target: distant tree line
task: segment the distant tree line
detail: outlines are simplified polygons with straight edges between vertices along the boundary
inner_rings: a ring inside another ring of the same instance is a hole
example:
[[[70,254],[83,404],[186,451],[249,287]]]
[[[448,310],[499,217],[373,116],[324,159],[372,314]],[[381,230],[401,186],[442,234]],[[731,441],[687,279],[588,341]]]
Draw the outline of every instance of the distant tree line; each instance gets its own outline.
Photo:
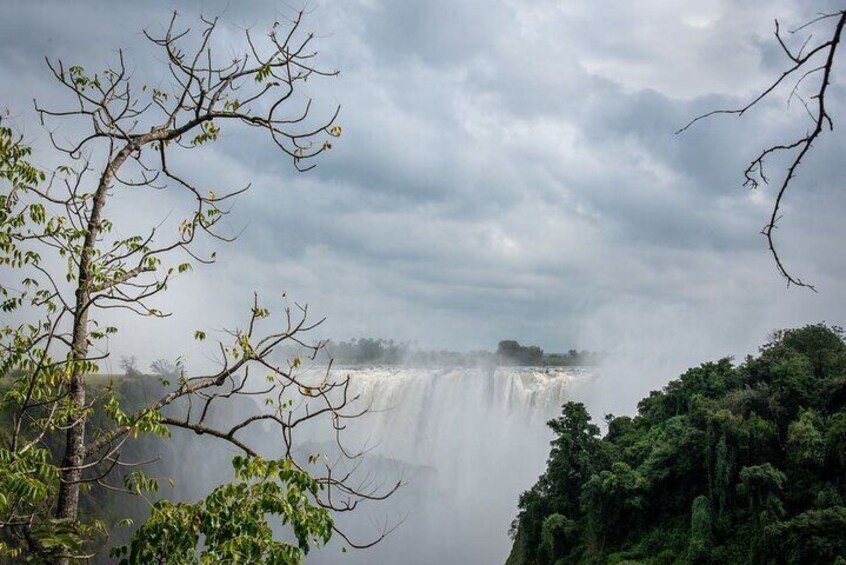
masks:
[[[542,348],[534,345],[524,346],[514,340],[505,340],[499,342],[496,354],[501,364],[531,366],[587,366],[598,365],[602,358],[602,354],[583,350],[570,349],[567,353],[557,353],[545,354]]]
[[[336,362],[344,364],[400,364],[405,360],[411,350],[411,344],[407,342],[396,342],[392,339],[387,340],[370,338],[354,338],[349,341],[343,341],[339,342],[329,341],[326,347],[326,351]]]
[[[603,354],[596,352],[592,352],[585,350],[570,349],[567,353],[554,353],[546,355],[543,360],[543,364],[547,366],[591,366],[598,365],[603,358]]]
[[[349,341],[329,341],[326,346],[326,350],[335,363],[361,365],[401,365],[469,366],[481,364],[487,364],[492,365],[496,363],[495,355],[486,351],[459,352],[444,350],[420,350],[412,341],[397,342],[392,339],[354,338]]]
[[[572,349],[565,353],[556,353],[545,355],[543,349],[534,345],[524,346],[514,340],[500,340],[496,353],[483,350],[464,352],[442,350],[423,350],[418,348],[415,343],[407,341],[399,342],[389,339],[365,338],[354,338],[348,341],[329,341],[326,346],[327,353],[337,364],[368,365],[380,365],[469,366],[481,365],[536,366],[578,366],[597,365],[601,358],[600,354]]]

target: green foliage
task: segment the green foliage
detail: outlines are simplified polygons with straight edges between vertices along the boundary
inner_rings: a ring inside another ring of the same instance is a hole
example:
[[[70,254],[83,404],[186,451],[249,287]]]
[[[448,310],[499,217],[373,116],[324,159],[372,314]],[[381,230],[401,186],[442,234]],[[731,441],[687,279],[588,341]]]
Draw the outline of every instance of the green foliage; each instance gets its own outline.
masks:
[[[112,556],[118,558],[121,565],[137,565],[165,562],[176,565],[229,563],[242,564],[298,565],[312,545],[325,544],[331,538],[333,522],[329,512],[315,503],[314,498],[320,487],[319,483],[305,472],[295,468],[291,460],[269,461],[258,458],[236,457],[233,461],[237,482],[220,486],[202,501],[192,504],[162,500],[153,505],[151,518],[136,531],[129,544],[113,550]],[[269,520],[272,516],[291,528],[296,544],[276,540]]]
[[[835,563],[838,558],[843,559],[846,553],[846,506],[806,511],[789,520],[775,524],[767,532],[772,548],[770,556],[777,556],[790,563],[799,563],[809,565]]]
[[[691,510],[691,523],[690,542],[688,556],[690,563],[707,563],[711,547],[711,509],[709,500],[706,496],[701,495],[694,499]]]
[[[542,523],[541,536],[541,544],[539,552],[549,558],[561,553],[573,540],[576,531],[575,522],[558,513],[546,517]]]
[[[217,139],[219,135],[220,129],[213,121],[203,122],[201,128],[201,132],[194,137],[191,142],[193,146],[198,146]]]
[[[788,457],[791,463],[800,467],[805,466],[817,467],[824,462],[826,451],[826,443],[823,434],[819,429],[820,423],[819,415],[812,409],[801,411],[798,419],[790,424],[787,437]]]
[[[846,555],[846,348],[841,328],[816,325],[776,333],[758,355],[735,367],[728,359],[694,368],[641,401],[636,418],[607,416],[608,432],[603,438],[581,404],[566,403],[562,417],[548,423],[555,433],[547,469],[534,486],[520,497],[520,512],[512,530],[515,542],[508,565],[553,565],[559,563],[723,564],[772,563],[832,563]]]
[[[11,129],[3,126],[0,121],[0,178],[7,182],[12,190],[22,188],[26,188],[45,180],[45,174],[27,161],[31,153],[31,148],[23,143],[16,137]],[[7,208],[6,204],[9,193],[5,191],[0,198],[0,213],[5,213]],[[4,220],[7,216],[0,216]]]
[[[784,507],[780,496],[786,481],[786,476],[767,462],[767,464],[744,467],[739,474],[739,483],[736,488],[738,493],[747,500],[749,509],[753,518],[758,525],[765,525],[775,522],[784,515]]]
[[[56,396],[62,377],[75,365],[52,360],[44,336],[45,325],[49,328],[49,322],[9,324],[10,314],[26,307],[42,311],[47,318],[57,310],[53,293],[42,288],[44,282],[32,273],[40,267],[41,256],[25,244],[27,237],[39,234],[69,241],[75,239],[75,232],[48,215],[45,205],[28,197],[38,184],[45,180],[45,173],[28,162],[31,151],[13,131],[0,123],[0,264],[4,269],[24,271],[19,285],[5,286],[0,283],[0,309],[4,314],[0,330],[0,416],[4,425],[0,434],[0,560],[31,561],[41,557],[30,550],[34,545],[44,557],[58,551],[78,551],[81,546],[80,533],[99,526],[95,524],[77,526],[49,517],[49,506],[59,487],[59,469],[44,442],[46,415],[43,411],[33,411],[24,422],[19,407],[47,402]],[[27,523],[29,542],[18,535],[9,535],[6,527]],[[64,415],[73,413],[66,404],[57,402],[54,413]],[[83,369],[94,364],[87,362],[78,366]]]

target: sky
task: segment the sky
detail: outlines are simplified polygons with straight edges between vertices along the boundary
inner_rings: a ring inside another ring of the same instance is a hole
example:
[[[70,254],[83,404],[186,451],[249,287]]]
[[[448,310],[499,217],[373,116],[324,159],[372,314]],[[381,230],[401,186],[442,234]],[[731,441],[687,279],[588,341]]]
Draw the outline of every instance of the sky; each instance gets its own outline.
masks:
[[[787,27],[804,22],[826,4],[783,0],[708,1],[648,0],[636,2],[327,0],[309,3],[305,27],[314,30],[322,64],[341,73],[339,77],[308,82],[302,95],[314,99],[317,113],[339,105],[344,134],[311,172],[301,173],[263,137],[242,128],[223,128],[219,142],[180,161],[181,172],[201,184],[237,188],[251,181],[252,190],[240,198],[226,226],[239,240],[217,248],[220,261],[177,279],[160,306],[175,313],[166,321],[124,319],[112,351],[148,360],[185,355],[201,364],[204,353],[189,339],[195,328],[214,333],[243,324],[255,290],[272,310],[285,294],[327,320],[317,334],[338,339],[368,336],[417,341],[421,347],[457,350],[494,349],[500,339],[515,339],[554,351],[582,348],[612,352],[608,370],[638,391],[665,382],[685,367],[711,359],[754,352],[773,329],[817,322],[846,323],[846,253],[842,253],[846,200],[840,167],[846,141],[839,128],[825,135],[803,167],[787,200],[777,236],[787,267],[820,290],[788,289],[777,273],[760,231],[769,217],[773,189],[750,191],[741,187],[744,166],[762,147],[806,131],[809,121],[782,90],[744,118],[716,116],[677,136],[674,132],[703,111],[743,105],[785,68],[772,32],[775,17]],[[165,82],[162,55],[144,39],[141,29],[160,30],[177,8],[182,24],[195,27],[201,14],[221,17],[214,47],[225,56],[244,50],[243,30],[260,34],[292,14],[290,2],[34,0],[5,3],[0,28],[0,107],[8,107],[17,127],[35,147],[38,162],[50,163],[46,133],[32,110],[32,99],[58,108],[71,102],[47,71],[45,56],[97,70],[115,62],[118,48],[125,51],[134,80],[155,85]],[[181,201],[174,189],[150,195],[121,194],[106,211],[120,225],[153,225],[174,214]],[[842,74],[835,73],[829,98],[835,122],[846,101]]]

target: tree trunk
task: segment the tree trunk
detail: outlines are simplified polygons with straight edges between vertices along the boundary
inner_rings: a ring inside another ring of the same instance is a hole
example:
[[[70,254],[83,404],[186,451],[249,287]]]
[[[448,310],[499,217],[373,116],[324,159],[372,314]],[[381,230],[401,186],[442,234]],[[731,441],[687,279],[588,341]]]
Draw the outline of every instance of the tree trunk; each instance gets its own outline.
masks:
[[[88,322],[91,303],[91,282],[94,254],[98,238],[101,234],[103,211],[111,183],[115,173],[135,148],[129,143],[109,161],[100,179],[93,201],[82,250],[80,255],[72,335],[71,357],[73,362],[69,387],[69,398],[73,411],[67,422],[66,442],[56,508],[56,518],[77,520],[82,469],[86,454],[85,435],[86,415],[84,411],[86,398],[85,371],[81,365],[87,358],[89,346]],[[58,563],[67,563],[68,559],[62,559]]]

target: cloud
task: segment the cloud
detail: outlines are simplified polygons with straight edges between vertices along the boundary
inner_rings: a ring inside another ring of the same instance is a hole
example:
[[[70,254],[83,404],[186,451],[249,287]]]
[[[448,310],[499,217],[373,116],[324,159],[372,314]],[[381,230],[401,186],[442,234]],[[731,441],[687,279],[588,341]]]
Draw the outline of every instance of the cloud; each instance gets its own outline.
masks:
[[[791,267],[820,286],[820,296],[783,288],[757,232],[767,219],[772,189],[751,193],[741,188],[742,170],[759,149],[805,127],[800,112],[777,99],[741,120],[719,116],[679,135],[672,133],[702,111],[742,104],[782,67],[771,37],[773,17],[797,23],[810,9],[800,2],[642,2],[609,6],[552,2],[398,2],[361,0],[323,4],[308,17],[327,67],[342,69],[341,78],[307,84],[319,115],[340,103],[344,135],[313,171],[301,175],[256,132],[226,126],[219,144],[176,161],[182,172],[205,186],[237,187],[252,181],[254,190],[241,198],[226,228],[242,237],[220,251],[221,263],[178,283],[164,303],[179,314],[167,323],[131,325],[117,347],[170,357],[185,352],[179,338],[160,342],[155,335],[187,336],[198,322],[217,327],[236,324],[254,289],[275,300],[283,289],[330,318],[323,332],[339,338],[368,335],[415,339],[430,347],[493,348],[499,339],[515,338],[557,351],[576,347],[614,350],[616,342],[670,334],[681,365],[702,360],[703,355],[742,354],[754,348],[772,327],[846,318],[842,242],[843,190],[837,157],[846,149],[837,129],[819,144],[789,198],[779,239]],[[76,3],[34,2],[9,7],[0,27],[2,103],[11,107],[27,133],[43,149],[44,135],[28,107],[33,94],[53,104],[66,99],[41,63],[44,54],[98,68],[125,47],[137,80],[164,81],[160,60],[138,31],[162,26],[177,3],[120,4],[91,0]],[[239,48],[244,27],[260,30],[288,13],[270,3],[179,2],[186,24],[203,12],[220,13],[224,27],[216,45],[225,52]],[[129,195],[113,213],[137,225],[177,216],[182,201],[174,189],[149,197]],[[838,81],[834,84],[838,99],[846,99]]]

